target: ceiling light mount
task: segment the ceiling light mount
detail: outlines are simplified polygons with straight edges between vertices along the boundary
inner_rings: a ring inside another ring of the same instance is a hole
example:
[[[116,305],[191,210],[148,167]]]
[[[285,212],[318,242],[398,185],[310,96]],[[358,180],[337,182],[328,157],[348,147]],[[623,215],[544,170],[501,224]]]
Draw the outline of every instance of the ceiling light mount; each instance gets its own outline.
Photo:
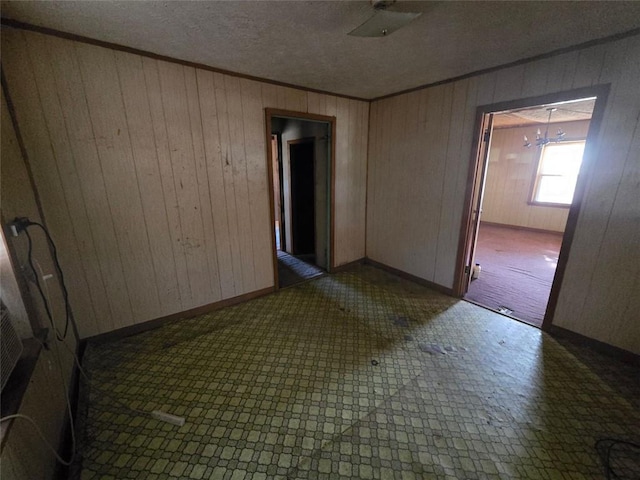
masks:
[[[408,12],[399,12],[388,10],[388,8],[397,2],[394,0],[370,0],[370,4],[374,10],[374,14],[367,20],[355,29],[347,34],[351,36],[368,37],[383,37],[388,36],[397,30],[403,27],[413,20],[421,15],[421,12],[416,13]]]
[[[396,3],[396,0],[371,0],[370,2],[372,6],[375,10],[384,10]]]
[[[538,148],[541,148],[545,145],[552,143],[557,143],[563,141],[565,137],[565,132],[560,128],[558,128],[557,133],[555,137],[549,137],[548,135],[550,122],[553,112],[557,111],[557,107],[549,107],[545,109],[549,112],[545,130],[544,137],[541,135],[541,131],[538,127],[535,143]],[[524,147],[529,148],[533,145],[528,139],[528,136],[524,135]]]

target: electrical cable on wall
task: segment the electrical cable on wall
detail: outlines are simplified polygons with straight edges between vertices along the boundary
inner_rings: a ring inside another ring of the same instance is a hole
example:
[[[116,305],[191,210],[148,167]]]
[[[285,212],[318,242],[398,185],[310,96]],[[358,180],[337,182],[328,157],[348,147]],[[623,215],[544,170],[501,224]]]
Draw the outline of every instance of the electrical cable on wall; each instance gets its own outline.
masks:
[[[70,323],[74,325],[74,334],[77,330],[69,302],[68,293],[64,279],[64,275],[61,268],[55,244],[50,234],[45,226],[38,222],[33,222],[26,218],[15,219],[13,224],[17,232],[24,231],[28,241],[28,262],[34,276],[37,289],[43,302],[46,313],[58,341],[66,339]],[[40,283],[40,277],[34,265],[33,258],[33,240],[27,228],[31,226],[35,226],[40,228],[45,235],[52,252],[54,263],[60,282],[60,286],[62,291],[65,310],[65,321],[63,333],[59,332],[54,322],[51,310],[50,303],[47,299]]]
[[[116,403],[137,414],[149,416],[157,420],[180,426],[184,425],[185,421],[184,417],[180,417],[157,410],[151,412],[135,409],[116,397],[92,384],[77,355],[65,342],[70,324],[73,328],[74,334],[79,342],[77,326],[71,310],[63,272],[58,258],[57,249],[53,240],[46,227],[40,223],[31,221],[25,217],[15,219],[10,225],[13,236],[17,236],[24,231],[28,241],[28,263],[33,274],[36,286],[43,303],[45,311],[57,341],[66,347],[73,358],[75,364],[88,385]],[[63,297],[65,309],[65,324],[62,334],[58,329],[55,323],[48,286],[43,289],[39,279],[44,277],[40,264],[33,256],[33,240],[28,230],[30,226],[39,227],[44,233],[51,250]],[[68,388],[64,375],[64,370],[58,348],[55,349],[56,356],[66,401],[71,432],[72,450],[70,460],[62,458],[48,440],[34,419],[24,414],[14,414],[0,418],[0,423],[15,419],[22,419],[28,421],[34,428],[45,444],[53,453],[57,461],[65,466],[71,466],[75,460],[76,452],[76,446],[75,425]]]

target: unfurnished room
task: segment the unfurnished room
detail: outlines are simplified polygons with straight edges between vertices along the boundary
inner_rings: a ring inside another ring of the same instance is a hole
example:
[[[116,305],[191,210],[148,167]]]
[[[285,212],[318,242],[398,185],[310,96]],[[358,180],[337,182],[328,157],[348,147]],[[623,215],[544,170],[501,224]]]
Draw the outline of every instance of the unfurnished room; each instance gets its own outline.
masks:
[[[0,475],[3,480],[192,479],[636,479],[640,471],[640,1],[534,2],[369,0],[339,1],[1,1],[2,79],[0,194],[1,354]]]

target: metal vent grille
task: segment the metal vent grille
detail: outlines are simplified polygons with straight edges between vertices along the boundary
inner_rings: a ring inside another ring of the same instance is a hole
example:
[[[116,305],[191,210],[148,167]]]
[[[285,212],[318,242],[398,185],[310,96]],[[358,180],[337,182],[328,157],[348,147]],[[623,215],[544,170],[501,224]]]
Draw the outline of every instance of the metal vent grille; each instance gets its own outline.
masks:
[[[9,313],[5,306],[1,304],[0,339],[0,350],[1,354],[0,363],[1,389],[4,389],[6,383],[22,353],[23,346],[11,322]]]

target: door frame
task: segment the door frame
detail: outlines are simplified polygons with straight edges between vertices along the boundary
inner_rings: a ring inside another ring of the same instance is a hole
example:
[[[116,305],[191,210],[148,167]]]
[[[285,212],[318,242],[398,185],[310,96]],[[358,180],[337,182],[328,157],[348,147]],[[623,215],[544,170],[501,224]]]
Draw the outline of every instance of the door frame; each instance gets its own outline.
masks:
[[[329,220],[328,224],[329,234],[329,240],[328,244],[329,254],[327,272],[331,273],[335,268],[335,168],[336,146],[336,117],[309,113],[270,108],[265,108],[265,132],[268,146],[271,141],[272,117],[280,117],[298,120],[328,123],[331,143],[329,150],[330,158],[328,164],[329,171],[328,194],[331,203],[328,212]],[[272,246],[272,253],[274,276],[274,289],[279,290],[278,268],[276,245],[275,230],[272,226],[275,224],[274,205],[273,162],[270,145],[266,150],[269,192],[270,226]]]
[[[474,191],[479,167],[484,169],[486,165],[480,165],[482,147],[481,125],[485,114],[496,113],[516,109],[571,100],[581,98],[596,97],[586,141],[586,145],[573,199],[569,211],[548,303],[541,327],[542,330],[548,330],[552,324],[571,248],[584,195],[589,179],[593,174],[593,166],[596,154],[599,148],[598,139],[610,89],[610,84],[603,84],[544,95],[478,106],[476,112],[473,141],[466,185],[453,288],[454,296],[462,298],[466,292],[466,281],[471,272],[465,272],[466,263],[469,253],[470,244],[468,240],[473,226]]]
[[[478,143],[477,165],[474,177],[472,197],[472,206],[469,231],[468,231],[466,240],[465,275],[464,293],[467,292],[472,279],[473,270],[475,262],[475,253],[477,245],[477,239],[479,231],[488,167],[493,129],[494,113],[485,113],[480,117],[479,136],[476,140]]]
[[[275,142],[275,156],[277,159],[276,165],[278,170],[276,176],[275,167],[272,163],[273,180],[274,200],[274,224],[276,216],[275,211],[275,206],[276,202],[275,187],[276,182],[275,178],[277,175],[278,193],[278,200],[280,208],[278,212],[280,219],[278,232],[280,239],[280,243],[281,247],[285,238],[285,231],[283,217],[283,213],[284,205],[282,187],[283,181],[281,177],[282,166],[281,165],[282,155],[280,151],[280,145],[281,143],[280,134],[273,134],[270,136],[271,146],[270,144],[272,158],[271,158],[273,163],[274,157],[274,152],[273,150]]]

